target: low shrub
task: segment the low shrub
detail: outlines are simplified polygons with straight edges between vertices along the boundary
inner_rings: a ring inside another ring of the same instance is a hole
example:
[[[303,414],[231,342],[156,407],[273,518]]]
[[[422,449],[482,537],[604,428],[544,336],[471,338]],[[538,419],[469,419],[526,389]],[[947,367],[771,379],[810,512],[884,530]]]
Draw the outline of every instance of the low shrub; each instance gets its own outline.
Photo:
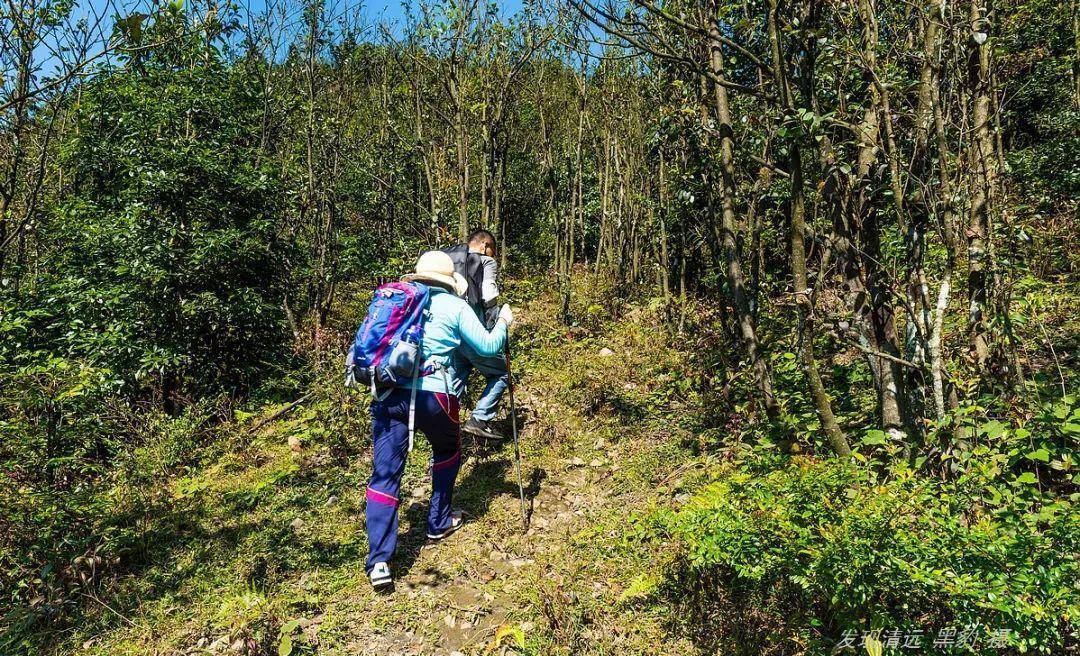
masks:
[[[124,551],[146,540],[142,520],[154,513],[154,500],[165,492],[160,482],[198,456],[222,410],[209,400],[194,404],[175,416],[130,404],[116,394],[119,384],[108,370],[52,356],[41,362],[20,367],[0,366],[0,473],[0,618],[0,653],[11,653],[31,629],[62,616],[67,609],[80,603],[86,590],[92,590],[103,577],[111,576]]]
[[[903,469],[882,475],[870,467],[840,461],[797,458],[780,465],[742,464],[706,487],[679,510],[671,513],[661,525],[682,547],[670,591],[698,622],[712,623],[715,632],[708,639],[719,645],[731,638],[701,600],[706,597],[744,597],[748,612],[762,613],[773,607],[773,619],[786,625],[774,638],[801,645],[792,652],[823,652],[845,646],[862,648],[864,632],[875,632],[888,648],[891,635],[920,635],[923,652],[1005,653],[1003,647],[1022,652],[1059,653],[1076,644],[1075,618],[1080,610],[1076,545],[1080,543],[1080,519],[1069,501],[1042,499],[1020,480],[1003,481],[999,470],[971,471],[948,483]],[[953,635],[953,641],[939,641],[940,635]]]

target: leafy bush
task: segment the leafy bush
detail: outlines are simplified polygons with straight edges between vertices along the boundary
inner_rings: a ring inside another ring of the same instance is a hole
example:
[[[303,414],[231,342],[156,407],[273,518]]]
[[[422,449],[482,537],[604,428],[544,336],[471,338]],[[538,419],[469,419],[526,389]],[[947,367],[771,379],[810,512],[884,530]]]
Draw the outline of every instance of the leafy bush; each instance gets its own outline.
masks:
[[[203,67],[149,66],[110,71],[85,84],[67,112],[78,128],[67,133],[59,146],[66,186],[47,207],[36,248],[40,264],[20,271],[21,285],[0,281],[0,551],[1,630],[59,615],[79,590],[101,574],[124,542],[136,542],[148,499],[163,477],[194,458],[223,394],[244,393],[287,355],[288,334],[282,310],[290,244],[279,236],[287,195],[278,166],[258,155],[256,134],[261,108],[252,81],[208,56]],[[20,607],[17,618],[7,607]]]
[[[39,365],[0,369],[6,384],[0,388],[0,570],[6,574],[0,581],[0,652],[26,628],[59,615],[62,608],[77,604],[78,593],[111,570],[126,547],[147,540],[141,520],[155,511],[150,498],[161,492],[160,481],[196,456],[216,413],[210,402],[193,405],[176,417],[126,405],[116,394],[116,382],[109,372],[54,357]]]
[[[947,627],[979,627],[977,650],[987,650],[997,631],[1008,630],[1007,644],[1020,650],[1059,654],[1066,644],[1076,644],[1074,620],[1080,610],[1080,597],[1074,584],[1080,571],[1074,546],[1080,542],[1080,518],[1069,501],[1044,501],[1032,496],[1024,482],[1002,480],[998,470],[971,472],[950,483],[903,470],[881,477],[869,468],[843,462],[797,458],[784,467],[732,471],[704,489],[665,522],[666,530],[684,546],[677,590],[693,589],[705,582],[779,594],[796,639],[823,651],[864,630],[923,631],[927,648],[938,630]]]
[[[86,527],[93,513],[90,483],[105,472],[110,464],[103,456],[114,442],[113,426],[106,413],[105,400],[110,391],[108,373],[54,358],[41,365],[4,372],[5,384],[0,390],[0,567],[7,577],[0,591],[7,603],[36,591],[33,581],[39,578],[39,569],[49,564],[57,554],[72,556],[86,547]]]
[[[287,335],[281,304],[284,294],[286,244],[278,238],[283,190],[278,171],[256,157],[252,114],[258,106],[247,82],[237,73],[212,65],[189,70],[117,71],[88,85],[73,113],[80,127],[63,144],[63,158],[72,181],[70,192],[52,211],[45,236],[49,267],[33,279],[19,302],[23,308],[37,311],[28,347],[85,359],[112,371],[131,391],[178,392],[236,390],[258,376],[265,362],[281,356]]]

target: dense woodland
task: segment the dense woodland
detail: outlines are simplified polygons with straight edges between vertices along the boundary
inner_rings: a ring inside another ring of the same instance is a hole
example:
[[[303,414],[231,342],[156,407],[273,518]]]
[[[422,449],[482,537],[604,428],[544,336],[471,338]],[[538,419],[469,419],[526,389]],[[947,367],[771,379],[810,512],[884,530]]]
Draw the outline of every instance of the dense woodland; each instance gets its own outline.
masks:
[[[704,614],[719,589],[760,588],[796,598],[811,638],[776,643],[774,653],[825,653],[850,629],[978,624],[1011,629],[1007,650],[1061,653],[1077,647],[1077,520],[1080,353],[1080,12],[1075,0],[758,0],[687,2],[575,0],[530,3],[514,15],[480,2],[413,3],[399,22],[381,24],[350,3],[275,0],[252,7],[196,2],[86,8],[65,0],[13,0],[0,7],[0,626],[3,651],[43,653],[103,587],[139,544],[137,517],[111,510],[126,490],[144,490],[194,464],[218,427],[261,403],[291,401],[328,384],[374,279],[403,273],[423,249],[450,244],[476,226],[496,233],[511,304],[515,285],[555,295],[548,308],[569,339],[597,339],[631,307],[649,307],[652,329],[690,359],[655,382],[674,391],[641,415],[689,428],[688,457],[734,459],[737,465],[699,483],[698,502],[631,525],[641,549],[682,544],[670,582]],[[827,520],[879,537],[821,551],[808,527]],[[586,648],[558,640],[527,653],[578,653]],[[926,508],[911,527],[894,526],[897,508]],[[891,530],[922,536],[902,548],[882,535]],[[717,632],[701,648],[739,652]],[[754,507],[785,509],[766,521]]]

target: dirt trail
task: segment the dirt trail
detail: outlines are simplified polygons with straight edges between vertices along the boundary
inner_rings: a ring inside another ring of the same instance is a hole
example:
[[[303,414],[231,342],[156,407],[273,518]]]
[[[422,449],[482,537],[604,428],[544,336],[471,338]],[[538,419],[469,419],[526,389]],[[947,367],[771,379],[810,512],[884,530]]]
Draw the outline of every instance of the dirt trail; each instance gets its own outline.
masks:
[[[356,619],[356,631],[348,646],[349,653],[386,655],[415,654],[455,655],[485,652],[498,638],[503,645],[513,644],[515,629],[525,633],[544,629],[538,626],[543,620],[536,593],[543,580],[558,584],[571,561],[569,546],[574,535],[585,526],[587,515],[604,508],[609,499],[610,463],[603,440],[592,442],[593,452],[575,450],[571,460],[562,457],[539,436],[535,422],[526,420],[521,433],[524,455],[523,475],[530,522],[527,533],[521,523],[512,443],[489,450],[466,440],[466,462],[459,475],[455,503],[468,513],[466,526],[442,544],[427,544],[423,534],[423,521],[429,489],[425,482],[406,493],[412,497],[402,511],[402,538],[396,558],[396,584],[394,593],[342,600]],[[534,406],[529,389],[518,388],[519,405],[526,409]],[[381,614],[376,608],[389,604],[400,613]],[[387,620],[376,627],[366,618],[377,616]],[[576,441],[585,442],[589,436],[581,434]]]

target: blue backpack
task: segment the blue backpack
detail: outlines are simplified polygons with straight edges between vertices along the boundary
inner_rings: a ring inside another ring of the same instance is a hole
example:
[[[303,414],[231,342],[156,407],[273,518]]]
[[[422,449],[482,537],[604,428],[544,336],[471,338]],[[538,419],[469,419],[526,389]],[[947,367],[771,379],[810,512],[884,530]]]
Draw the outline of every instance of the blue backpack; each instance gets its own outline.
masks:
[[[378,287],[346,358],[346,386],[355,387],[363,386],[369,388],[374,397],[380,398],[404,378],[412,378],[412,388],[409,413],[409,435],[408,450],[412,452],[415,432],[415,401],[422,356],[421,351],[425,320],[431,292],[427,285],[416,282],[385,283]]]
[[[364,320],[358,330],[346,360],[346,386],[368,386],[374,396],[396,385],[399,379],[417,377],[420,361],[419,349],[423,336],[424,320],[430,298],[430,291],[427,285],[416,282],[396,282],[382,285],[376,289]]]

